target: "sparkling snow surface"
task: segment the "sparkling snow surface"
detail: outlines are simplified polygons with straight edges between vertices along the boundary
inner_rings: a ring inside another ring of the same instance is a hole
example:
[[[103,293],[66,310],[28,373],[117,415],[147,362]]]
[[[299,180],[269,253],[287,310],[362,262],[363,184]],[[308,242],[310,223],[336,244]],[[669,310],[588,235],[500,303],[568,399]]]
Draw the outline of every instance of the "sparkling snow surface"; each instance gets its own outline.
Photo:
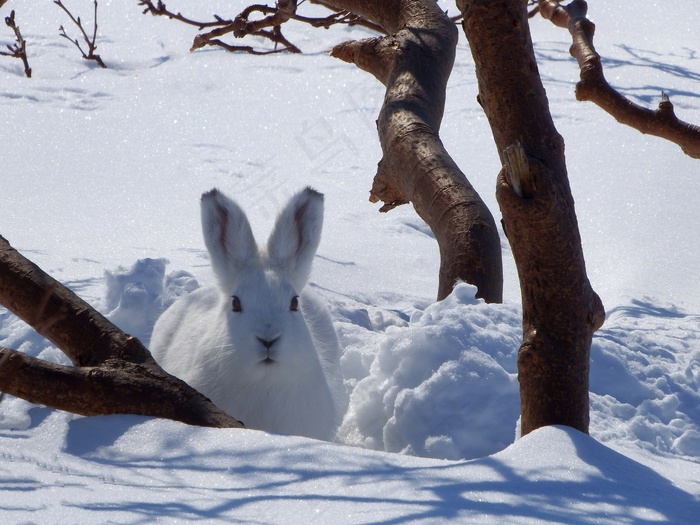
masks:
[[[98,50],[109,69],[87,62],[57,28],[78,35],[65,13],[51,3],[10,0],[0,11],[6,17],[12,8],[27,43],[33,78],[24,78],[21,61],[1,56],[0,236],[111,318],[117,325],[147,342],[155,319],[178,297],[213,281],[199,223],[199,195],[215,186],[235,198],[246,211],[258,239],[266,238],[279,207],[297,190],[309,184],[326,195],[324,232],[310,284],[328,303],[343,350],[342,364],[350,405],[335,444],[248,430],[205,429],[134,416],[81,418],[6,396],[0,404],[0,514],[3,523],[148,523],[152,522],[315,523],[696,524],[700,511],[700,165],[674,145],[621,126],[596,106],[574,100],[577,65],[569,55],[569,33],[536,17],[532,22],[533,41],[556,125],[566,142],[568,166],[590,279],[606,306],[607,321],[594,337],[591,353],[591,436],[562,427],[544,428],[516,441],[519,407],[516,355],[521,336],[518,277],[504,236],[505,304],[490,306],[474,298],[474,287],[461,283],[447,300],[435,304],[439,258],[433,234],[408,205],[383,215],[366,199],[381,153],[374,124],[385,90],[373,77],[324,53],[341,40],[372,36],[365,29],[315,29],[291,23],[284,34],[306,54],[255,56],[210,49],[188,52],[195,29],[167,19],[142,15],[137,1],[101,1],[98,10]],[[597,28],[595,42],[611,84],[636,102],[653,109],[666,91],[682,120],[700,124],[700,65],[697,0],[640,1],[634,5],[590,1],[589,13]],[[441,132],[445,145],[499,220],[494,194],[499,163],[486,120],[476,101],[477,89],[470,53],[462,34]],[[0,307],[0,345],[64,364],[67,357]],[[247,2],[172,2],[167,7],[201,20],[237,14]],[[91,28],[93,2],[68,0],[63,2]],[[0,45],[12,44],[12,31],[3,25]],[[453,14],[453,3],[439,2]]]

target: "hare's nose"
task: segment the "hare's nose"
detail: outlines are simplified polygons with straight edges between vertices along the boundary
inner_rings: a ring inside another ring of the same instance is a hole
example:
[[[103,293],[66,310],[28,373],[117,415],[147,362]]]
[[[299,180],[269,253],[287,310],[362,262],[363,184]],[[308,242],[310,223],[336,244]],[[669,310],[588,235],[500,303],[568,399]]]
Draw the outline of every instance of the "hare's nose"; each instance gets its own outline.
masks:
[[[279,338],[279,337],[271,339],[266,339],[259,337],[257,337],[258,341],[268,350],[270,349]]]

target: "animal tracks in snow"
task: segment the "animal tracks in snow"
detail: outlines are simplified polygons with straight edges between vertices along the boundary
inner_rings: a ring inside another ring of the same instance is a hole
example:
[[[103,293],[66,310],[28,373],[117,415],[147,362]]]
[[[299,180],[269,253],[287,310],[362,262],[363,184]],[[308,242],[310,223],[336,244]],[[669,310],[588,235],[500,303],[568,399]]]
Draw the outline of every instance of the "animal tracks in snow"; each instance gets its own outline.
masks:
[[[35,87],[29,93],[6,91],[0,92],[0,103],[5,104],[15,104],[19,101],[35,104],[48,104],[54,107],[57,105],[72,109],[88,111],[92,111],[100,109],[104,104],[112,100],[113,96],[107,92],[75,88],[55,87]]]

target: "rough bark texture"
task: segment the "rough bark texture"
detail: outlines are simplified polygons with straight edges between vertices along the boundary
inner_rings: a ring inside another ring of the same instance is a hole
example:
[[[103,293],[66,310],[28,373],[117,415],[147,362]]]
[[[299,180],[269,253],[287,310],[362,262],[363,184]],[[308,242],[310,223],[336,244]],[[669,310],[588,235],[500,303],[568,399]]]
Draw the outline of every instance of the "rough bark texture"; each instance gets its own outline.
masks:
[[[15,250],[0,235],[0,303],[26,322],[65,353],[76,366],[68,367],[48,363],[9,349],[0,348],[0,391],[51,407],[84,415],[127,413],[167,418],[195,425],[222,427],[242,427],[240,423],[216,407],[205,397],[180,380],[163,371],[139,340],[122,332],[86,303]]]
[[[377,123],[383,154],[371,191],[371,200],[385,202],[381,210],[387,211],[400,204],[413,203],[415,210],[433,231],[439,246],[441,259],[438,299],[446,297],[459,279],[478,286],[478,296],[490,302],[500,302],[502,298],[502,270],[500,241],[493,217],[477,193],[446,151],[438,135],[444,109],[447,80],[452,69],[458,35],[455,26],[433,0],[343,1],[329,0],[318,2],[336,9],[348,10],[382,26],[390,36],[349,42],[335,46],[333,55],[356,65],[372,74],[386,86],[386,95]]]
[[[600,55],[596,51],[593,45],[595,26],[587,17],[587,3],[583,0],[575,0],[566,6],[562,6],[555,0],[539,0],[540,12],[544,18],[551,20],[555,25],[568,29],[572,37],[571,55],[577,60],[580,68],[580,80],[576,86],[576,98],[582,101],[592,101],[615,118],[618,122],[636,129],[643,133],[661,137],[677,144],[690,157],[700,159],[700,127],[684,122],[676,117],[672,104],[666,95],[662,93],[661,102],[656,110],[651,110],[634,103],[612,88],[605,78]]]
[[[587,432],[589,423],[588,388],[589,358],[592,335],[602,324],[604,317],[602,303],[591,287],[587,277],[574,206],[566,170],[563,140],[554,127],[534,56],[527,19],[526,2],[522,0],[459,0],[458,4],[464,16],[463,26],[475,61],[479,90],[479,100],[488,118],[504,168],[498,176],[497,197],[502,212],[504,229],[510,243],[519,274],[523,307],[523,342],[518,355],[518,365],[521,399],[522,435],[544,425],[563,424]]]

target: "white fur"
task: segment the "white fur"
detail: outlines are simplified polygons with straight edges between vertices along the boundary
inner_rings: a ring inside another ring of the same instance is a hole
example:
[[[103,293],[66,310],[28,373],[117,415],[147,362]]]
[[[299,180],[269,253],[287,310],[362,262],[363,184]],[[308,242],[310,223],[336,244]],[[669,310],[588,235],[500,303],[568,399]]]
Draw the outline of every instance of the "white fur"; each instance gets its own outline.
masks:
[[[218,406],[251,428],[328,440],[332,438],[343,416],[345,399],[339,360],[339,346],[329,313],[319,299],[305,287],[320,239],[323,217],[323,196],[308,187],[294,196],[279,215],[264,251],[258,249],[245,213],[236,203],[215,189],[203,195],[201,203],[203,235],[219,285],[199,289],[177,301],[156,322],[151,341],[151,352],[165,370],[181,378],[208,397]],[[241,311],[232,311],[232,296],[239,297]],[[293,296],[298,296],[298,312],[291,309]]]

